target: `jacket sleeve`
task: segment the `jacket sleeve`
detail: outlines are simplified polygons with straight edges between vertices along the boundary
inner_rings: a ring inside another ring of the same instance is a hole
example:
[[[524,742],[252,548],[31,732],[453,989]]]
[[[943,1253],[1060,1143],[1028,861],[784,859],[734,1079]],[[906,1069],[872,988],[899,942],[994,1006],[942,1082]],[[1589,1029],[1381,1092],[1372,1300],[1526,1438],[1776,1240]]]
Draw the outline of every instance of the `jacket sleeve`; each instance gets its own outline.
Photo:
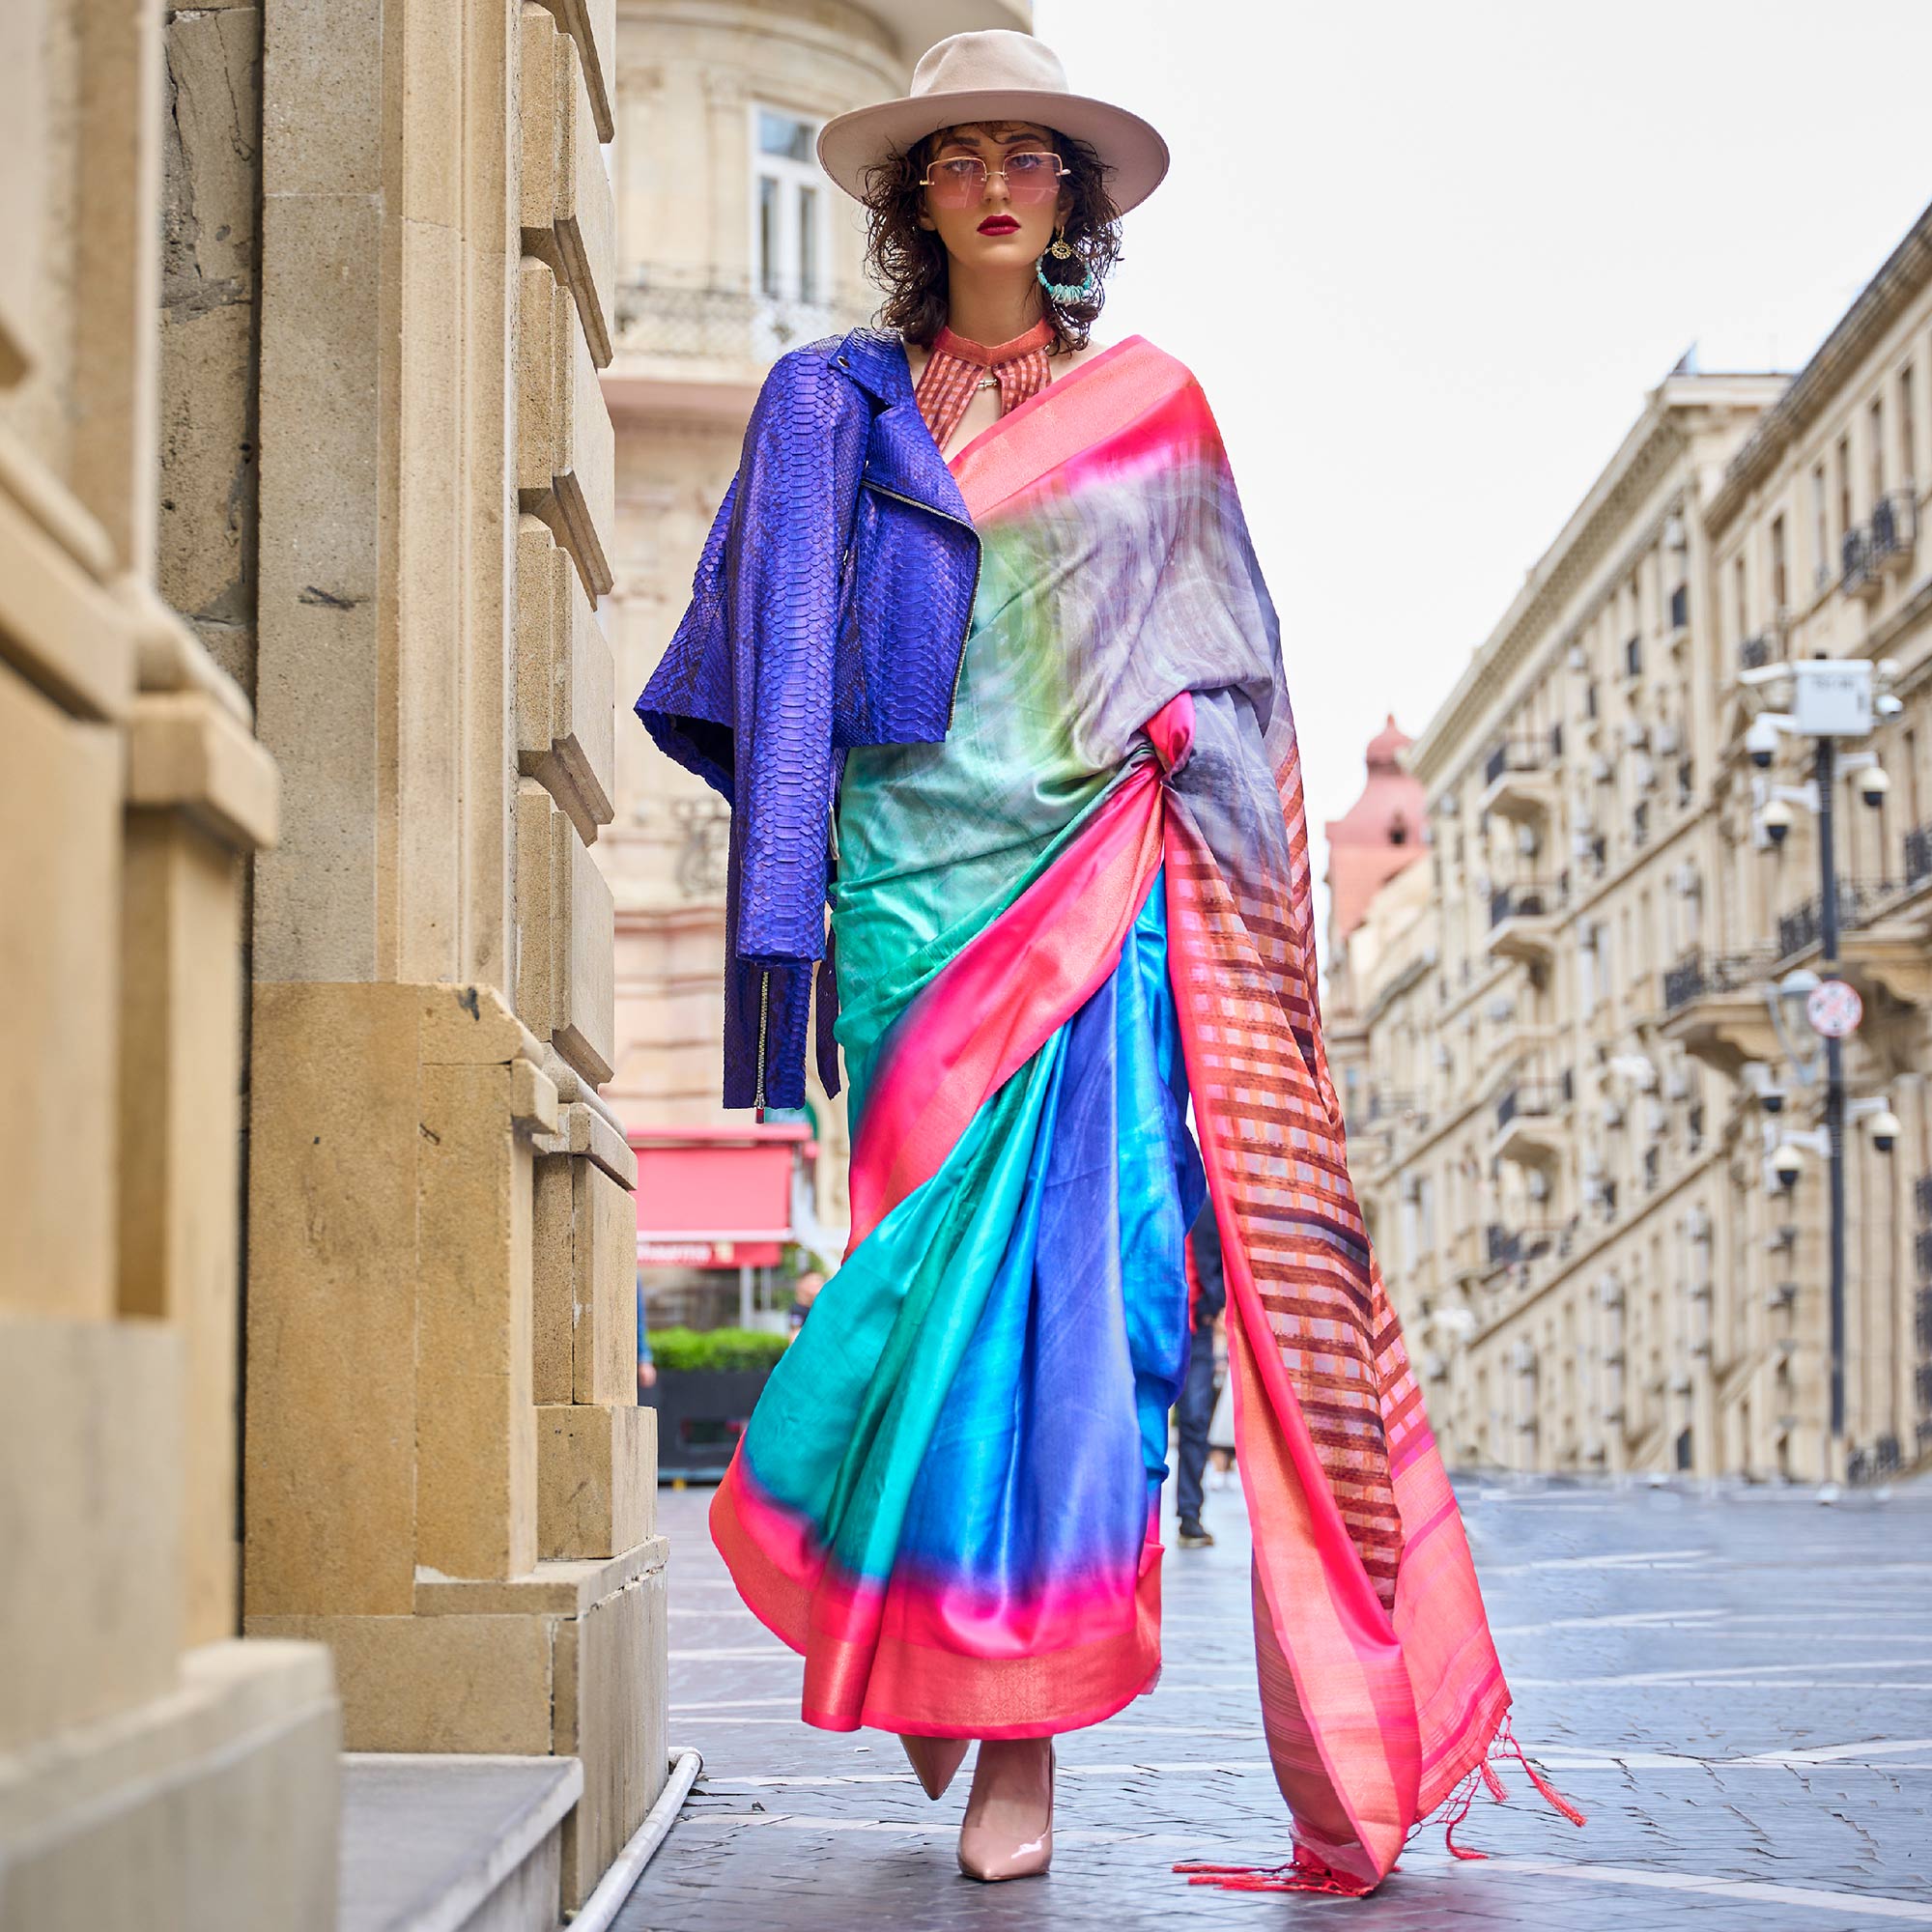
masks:
[[[735,753],[732,837],[740,847],[740,904],[735,949],[740,958],[773,965],[819,958],[825,934],[827,815],[831,801],[833,685],[842,567],[864,462],[868,415],[846,382],[817,354],[795,354],[781,360],[767,381],[750,423],[725,548],[724,621],[731,655]]]
[[[694,575],[692,599],[671,639],[633,708],[661,752],[700,778],[730,802],[733,794],[734,771],[730,663],[723,644],[724,555],[741,478],[735,474],[716,514]]]

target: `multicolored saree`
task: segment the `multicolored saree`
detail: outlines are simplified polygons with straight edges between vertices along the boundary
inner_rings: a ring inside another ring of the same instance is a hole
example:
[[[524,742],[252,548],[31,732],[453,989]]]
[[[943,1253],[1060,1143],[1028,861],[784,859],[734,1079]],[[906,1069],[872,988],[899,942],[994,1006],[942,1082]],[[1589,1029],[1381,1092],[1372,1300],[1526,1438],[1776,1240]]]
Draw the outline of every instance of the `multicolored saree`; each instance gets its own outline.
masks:
[[[984,551],[951,732],[943,744],[853,751],[841,780],[834,915],[853,1134],[851,1247],[765,1391],[710,1513],[714,1536],[750,1607],[806,1659],[803,1718],[815,1725],[986,1738],[1055,1734],[1099,1721],[1152,1686],[1159,1667],[1158,1488],[1188,1341],[1182,1236],[1208,1190],[1224,1246],[1239,1466],[1253,1526],[1255,1628],[1264,1728],[1297,1844],[1289,1882],[1362,1891],[1385,1877],[1410,1830],[1483,1767],[1509,1706],[1460,1519],[1363,1230],[1320,1034],[1301,781],[1276,629],[1213,416],[1188,370],[1137,336],[1094,355],[1005,416],[952,460]]]

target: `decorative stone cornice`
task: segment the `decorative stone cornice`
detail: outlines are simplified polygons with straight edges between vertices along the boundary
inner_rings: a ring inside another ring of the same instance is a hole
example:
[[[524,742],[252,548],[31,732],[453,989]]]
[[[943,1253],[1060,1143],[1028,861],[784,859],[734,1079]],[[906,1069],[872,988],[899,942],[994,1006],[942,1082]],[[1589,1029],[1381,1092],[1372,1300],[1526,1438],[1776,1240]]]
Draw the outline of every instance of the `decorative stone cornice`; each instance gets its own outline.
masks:
[[[1664,504],[1634,534],[1632,521],[1667,473],[1690,449],[1686,420],[1702,412],[1757,407],[1767,400],[1766,377],[1718,373],[1669,377],[1648,395],[1643,412],[1548,549],[1527,574],[1523,586],[1403,761],[1434,795],[1461,759],[1479,750],[1478,728],[1540,648],[1553,648],[1567,639],[1569,629],[1594,615],[1602,597],[1577,613],[1558,637],[1556,621],[1591,576],[1615,577],[1621,567],[1605,570],[1605,559],[1620,553],[1634,557],[1647,547],[1662,521],[1682,503]]]
[[[1932,280],[1932,207],[1927,208],[1854,301],[1848,310],[1733,457],[1708,509],[1705,523],[1714,538],[1735,518],[1750,491],[1767,475],[1797,438],[1821,415],[1907,304]]]
[[[1487,639],[1477,648],[1458,684],[1406,755],[1405,763],[1433,792],[1464,749],[1483,716],[1547,636],[1556,616],[1605,553],[1616,533],[1685,444],[1676,417],[1683,387],[1704,379],[1673,377],[1651,393],[1641,415],[1554,540],[1527,574],[1523,585]]]

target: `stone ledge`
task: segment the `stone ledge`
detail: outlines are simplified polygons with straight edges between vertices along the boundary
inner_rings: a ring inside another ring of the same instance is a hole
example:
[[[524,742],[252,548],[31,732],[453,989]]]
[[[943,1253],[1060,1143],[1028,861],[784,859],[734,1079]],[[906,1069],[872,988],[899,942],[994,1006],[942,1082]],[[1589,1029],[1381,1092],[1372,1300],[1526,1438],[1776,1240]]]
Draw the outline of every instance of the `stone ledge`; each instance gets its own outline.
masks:
[[[472,1065],[509,1064],[520,1059],[542,1070],[545,1060],[544,1046],[492,985],[439,983],[423,987],[419,1014],[419,1059],[423,1065]]]
[[[47,1742],[0,1756],[0,1870],[21,1866],[106,1818],[162,1801],[224,1764],[266,1750],[284,1736],[323,1719],[334,1724],[334,1670],[322,1645],[230,1638],[184,1652],[177,1687],[130,1710],[61,1732]],[[331,1732],[327,1762],[334,1765],[334,1736]]]
[[[206,693],[143,693],[135,701],[128,736],[128,801],[131,807],[181,810],[220,845],[242,854],[270,848],[276,840],[278,813],[278,773],[272,757],[232,715]]]
[[[0,435],[0,655],[71,715],[91,721],[118,721],[126,715],[135,687],[135,643],[128,613],[95,573],[105,538],[59,483],[13,440]]]
[[[628,1192],[635,1192],[637,1181],[637,1153],[606,1112],[600,1095],[594,1104],[588,1097],[572,1100],[561,1106],[559,1128],[550,1140],[538,1143],[538,1152],[586,1157]],[[556,1082],[562,1099],[564,1082]],[[557,1065],[567,1065],[558,1055]]]
[[[339,1932],[463,1932],[526,1864],[543,1861],[548,1840],[552,1864],[562,1822],[581,1799],[584,1782],[582,1762],[574,1757],[413,1753],[345,1753],[341,1761],[344,1796]],[[529,1922],[547,1928],[554,1923],[556,1901],[553,1879],[545,1917]],[[514,1918],[493,1917],[482,1923],[510,1925]]]
[[[610,1559],[540,1561],[528,1575],[504,1580],[462,1579],[437,1576],[419,1567],[415,1586],[415,1609],[418,1616],[504,1614],[580,1616],[639,1578],[664,1569],[668,1554],[668,1539],[657,1535]]]

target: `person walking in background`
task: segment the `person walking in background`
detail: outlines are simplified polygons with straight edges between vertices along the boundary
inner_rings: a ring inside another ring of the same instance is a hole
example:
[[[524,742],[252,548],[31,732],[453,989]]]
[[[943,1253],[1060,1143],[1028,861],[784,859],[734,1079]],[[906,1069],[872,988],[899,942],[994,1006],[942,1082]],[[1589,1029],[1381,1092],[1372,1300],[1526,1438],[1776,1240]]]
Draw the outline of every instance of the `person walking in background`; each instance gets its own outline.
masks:
[[[1190,1314],[1188,1365],[1177,1406],[1176,1500],[1179,1519],[1178,1540],[1182,1548],[1210,1547],[1215,1539],[1203,1523],[1203,1482],[1216,1396],[1215,1329],[1227,1302],[1223,1261],[1211,1203],[1205,1203],[1187,1236],[1186,1254]]]
[[[638,1398],[640,1404],[649,1404],[653,1399],[650,1393],[656,1386],[658,1374],[649,1338],[646,1316],[646,1300],[641,1271],[637,1275],[636,1297],[637,1324],[637,1354],[636,1358]]]
[[[1231,1486],[1235,1470],[1236,1445],[1234,1411],[1234,1376],[1229,1372],[1222,1376],[1218,1394],[1207,1434],[1208,1463],[1205,1487],[1222,1492]],[[1225,1321],[1221,1339],[1225,1341]]]
[[[790,1331],[793,1337],[802,1329],[827,1279],[822,1270],[810,1269],[800,1274],[794,1283],[789,1313]]]

